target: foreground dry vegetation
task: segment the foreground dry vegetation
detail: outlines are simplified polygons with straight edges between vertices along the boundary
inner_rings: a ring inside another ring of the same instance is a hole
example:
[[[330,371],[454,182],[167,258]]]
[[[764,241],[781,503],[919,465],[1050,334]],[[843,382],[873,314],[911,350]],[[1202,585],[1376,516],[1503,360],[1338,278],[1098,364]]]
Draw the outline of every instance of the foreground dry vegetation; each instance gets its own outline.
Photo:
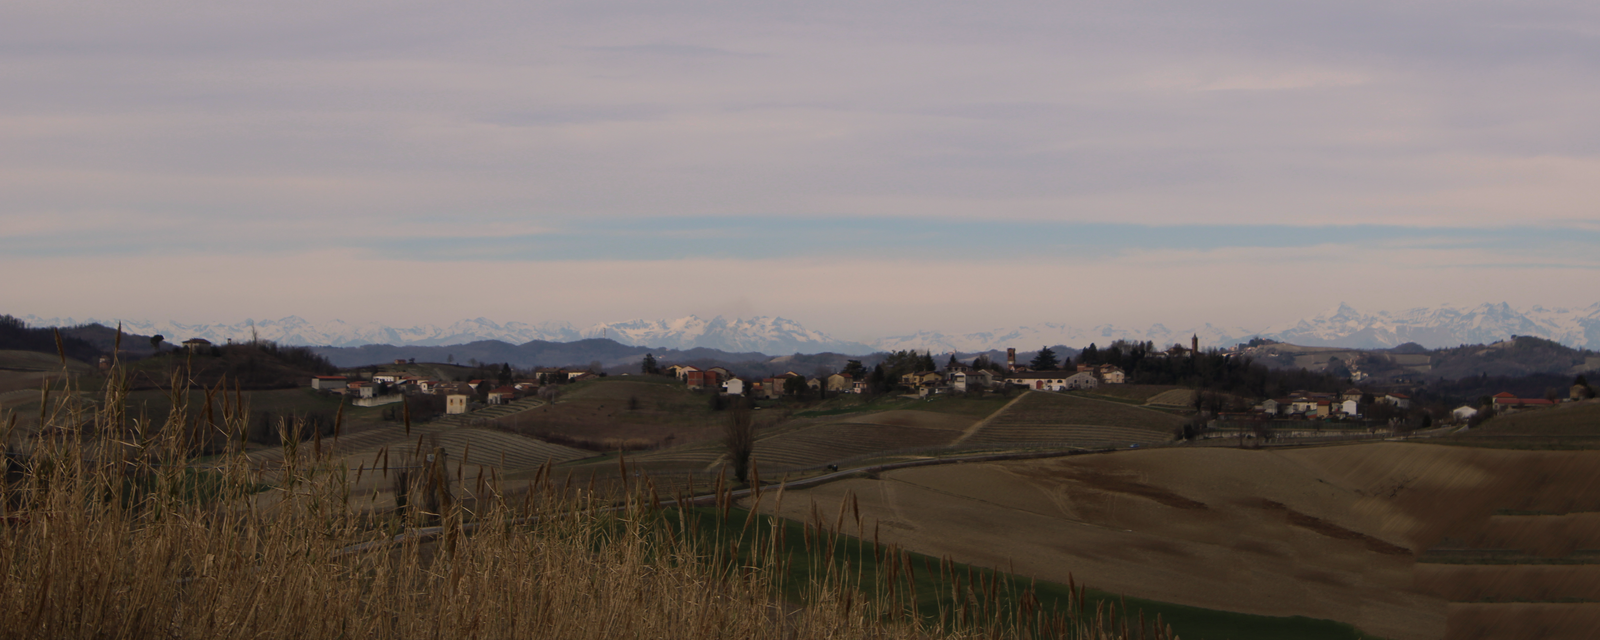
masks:
[[[421,448],[385,456],[381,467],[349,469],[318,442],[287,445],[280,459],[264,466],[243,453],[247,398],[237,395],[219,414],[191,415],[180,400],[162,425],[125,413],[127,387],[114,369],[103,401],[88,403],[60,390],[42,407],[37,435],[21,438],[7,420],[4,495],[0,497],[0,636],[26,638],[217,638],[447,638],[558,637],[742,638],[1129,637],[1125,620],[1101,610],[1044,610],[1026,593],[1006,593],[996,580],[963,583],[951,570],[931,616],[917,589],[928,580],[899,549],[858,541],[857,565],[834,562],[844,512],[832,528],[817,518],[797,544],[775,520],[729,517],[730,496],[719,488],[715,508],[671,507],[644,482],[616,501],[552,480],[548,472],[513,494],[491,479],[455,477]],[[382,474],[403,498],[395,509],[370,510],[353,490],[369,474]],[[222,438],[226,453],[197,460],[198,444]]]

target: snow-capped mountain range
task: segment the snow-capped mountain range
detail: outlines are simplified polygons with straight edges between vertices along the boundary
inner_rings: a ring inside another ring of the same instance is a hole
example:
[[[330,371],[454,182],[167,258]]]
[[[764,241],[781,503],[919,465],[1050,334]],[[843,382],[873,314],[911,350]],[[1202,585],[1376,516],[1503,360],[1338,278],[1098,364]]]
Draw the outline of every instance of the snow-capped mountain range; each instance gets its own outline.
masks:
[[[960,334],[926,331],[877,339],[868,344],[840,340],[787,319],[765,316],[738,319],[686,317],[674,320],[639,320],[598,324],[580,329],[568,323],[497,323],[484,318],[458,321],[447,326],[426,325],[398,328],[379,323],[313,322],[297,317],[230,324],[194,324],[122,320],[125,332],[144,335],[160,334],[175,342],[196,337],[218,342],[250,340],[253,336],[286,344],[348,347],[369,344],[436,346],[494,339],[516,344],[537,340],[564,342],[603,337],[628,345],[681,349],[706,348],[732,352],[759,352],[772,355],[828,352],[855,354],[908,349],[938,353],[983,351],[1013,347],[1031,350],[1048,344],[1082,347],[1094,342],[1103,346],[1116,340],[1151,341],[1158,345],[1187,344],[1197,334],[1203,346],[1230,346],[1257,336],[1301,345],[1383,349],[1412,341],[1431,348],[1500,341],[1514,335],[1544,337],[1570,346],[1600,350],[1600,303],[1578,309],[1535,307],[1519,310],[1505,303],[1488,303],[1472,307],[1445,306],[1366,314],[1344,304],[1310,318],[1258,330],[1207,324],[1175,330],[1160,324],[1145,327],[1081,326],[1047,323]],[[68,326],[93,323],[116,326],[117,320],[22,317],[30,326]]]
[[[731,320],[719,317],[708,320],[693,316],[672,320],[640,320],[599,324],[580,329],[569,323],[549,322],[534,324],[519,322],[496,323],[485,318],[463,320],[444,326],[427,324],[408,327],[394,327],[375,322],[349,323],[339,320],[315,323],[294,315],[276,320],[247,321],[231,324],[189,324],[167,321],[120,320],[124,332],[141,335],[162,335],[172,342],[201,337],[215,343],[240,342],[258,338],[283,344],[346,347],[376,344],[403,346],[439,346],[494,339],[518,345],[532,341],[570,342],[590,338],[608,338],[627,345],[682,349],[702,347],[732,352],[759,352],[769,354],[816,353],[825,352],[865,354],[876,350],[869,345],[833,339],[822,332],[808,330],[792,320],[763,316]],[[96,323],[115,328],[119,320],[60,318],[42,318],[30,315],[19,318],[31,326],[71,326]]]

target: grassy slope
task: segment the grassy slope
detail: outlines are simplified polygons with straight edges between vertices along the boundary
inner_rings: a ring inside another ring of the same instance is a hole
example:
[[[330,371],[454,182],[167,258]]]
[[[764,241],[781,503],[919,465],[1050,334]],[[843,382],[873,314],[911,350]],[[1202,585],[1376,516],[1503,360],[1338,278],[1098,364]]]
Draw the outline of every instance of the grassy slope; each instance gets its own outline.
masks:
[[[979,430],[967,442],[974,444],[1004,444],[1036,442],[1100,442],[1105,441],[1158,442],[1166,439],[1172,431],[1182,424],[1183,418],[1168,413],[1127,405],[1122,403],[1048,392],[1032,392]]]
[[[1092,390],[1079,392],[1083,395],[1091,397],[1102,396],[1112,399],[1143,404],[1160,394],[1182,388],[1172,385],[1113,384],[1103,384]]]
[[[909,449],[936,447],[953,443],[964,427],[976,421],[978,417],[911,410],[902,410],[865,414],[849,414],[842,419],[784,432],[757,441],[754,455],[762,467],[773,471],[820,466],[832,462]]]
[[[1197,640],[1279,640],[1287,637],[1302,640],[1357,640],[1376,639],[1345,623],[1302,617],[1274,617],[1213,610],[1122,596],[1086,588],[1084,600],[1088,610],[1111,605],[1129,611],[1133,626],[1141,613],[1150,622],[1158,616],[1182,638]],[[1070,597],[1067,585],[1044,582],[959,563],[950,563],[940,572],[941,559],[911,552],[911,559],[916,575],[917,607],[923,615],[935,619],[941,610],[951,610],[949,574],[959,576],[965,585],[975,576],[985,583],[999,579],[1001,590],[1010,593],[1001,597],[1001,608],[1015,609],[1020,594],[1031,588],[1045,608],[1065,612]],[[807,544],[807,525],[758,513],[750,523],[757,531],[772,531],[775,526],[782,529],[783,550],[790,559],[790,585],[803,585],[822,575],[830,558],[835,570],[860,571],[862,585],[870,585],[882,579],[872,543],[844,534],[833,539],[831,545]],[[730,509],[726,526],[713,508],[692,511],[702,531],[716,531],[719,526],[743,529],[751,513],[742,509]],[[739,549],[745,559],[752,553],[747,540]],[[789,593],[797,601],[802,593]]]
[[[689,392],[680,382],[668,377],[613,376],[563,386],[557,403],[500,421],[504,425],[526,434],[559,434],[598,441],[608,438],[641,440],[679,445],[703,442],[719,435],[726,419],[726,413],[711,410],[709,394]],[[629,409],[630,399],[637,398],[638,409]]]
[[[845,394],[828,399],[816,407],[796,413],[797,417],[822,417],[905,409],[981,417],[988,416],[1003,407],[1011,399],[999,396],[986,396],[979,398],[971,398],[964,396],[934,396],[923,399],[895,395],[867,396]]]
[[[1495,417],[1470,433],[1474,435],[1583,436],[1600,437],[1600,402],[1589,401],[1580,403],[1563,404],[1552,408],[1528,410]]]

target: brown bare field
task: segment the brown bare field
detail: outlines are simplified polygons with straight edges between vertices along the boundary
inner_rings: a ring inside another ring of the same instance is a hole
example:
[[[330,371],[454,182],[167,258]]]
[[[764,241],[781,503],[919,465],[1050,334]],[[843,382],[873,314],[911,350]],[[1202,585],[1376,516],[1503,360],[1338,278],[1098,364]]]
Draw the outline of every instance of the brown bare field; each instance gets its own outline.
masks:
[[[1467,565],[1420,563],[1415,568],[1416,586],[1451,601],[1464,603],[1537,601],[1548,602],[1579,601],[1600,602],[1600,565]]]
[[[1600,461],[1590,452],[1511,451],[1396,443],[1290,450],[1166,449],[1043,460],[914,468],[883,473],[880,478],[849,480],[788,495],[781,511],[802,520],[813,499],[825,513],[850,494],[857,497],[872,534],[914,550],[1055,581],[1069,580],[1128,595],[1208,608],[1276,616],[1299,615],[1343,621],[1388,639],[1438,638],[1459,624],[1446,616],[1494,616],[1478,609],[1450,606],[1431,580],[1459,565],[1430,565],[1419,574],[1413,553],[1434,547],[1450,533],[1470,537],[1504,509],[1559,514],[1594,511],[1600,506]],[[1593,568],[1572,569],[1564,585],[1539,591],[1540,571],[1506,572],[1497,596],[1536,601],[1542,594],[1587,594],[1577,586]],[[1544,524],[1490,527],[1487,535],[1532,525],[1561,536],[1561,523],[1553,519]],[[1566,530],[1586,528],[1587,521],[1570,520]]]
[[[1451,603],[1449,607],[1449,622],[1446,636],[1454,640],[1498,640],[1517,638],[1592,640],[1595,629],[1600,629],[1600,604],[1494,603]]]

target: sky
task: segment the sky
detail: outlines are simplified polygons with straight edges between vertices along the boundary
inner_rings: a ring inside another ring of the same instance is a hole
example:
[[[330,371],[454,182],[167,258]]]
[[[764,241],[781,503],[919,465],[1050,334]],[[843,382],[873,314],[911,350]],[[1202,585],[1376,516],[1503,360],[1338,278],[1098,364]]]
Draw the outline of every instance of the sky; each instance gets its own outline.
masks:
[[[777,315],[856,341],[923,330],[968,331],[1041,323],[1267,326],[1349,303],[1367,312],[1439,305],[1589,306],[1600,294],[1600,6],[1592,2],[827,2],[435,2],[343,0],[252,2],[10,0],[0,5],[0,270],[0,313],[218,323],[288,316],[408,325],[483,316],[500,321],[587,323],[689,315]]]

